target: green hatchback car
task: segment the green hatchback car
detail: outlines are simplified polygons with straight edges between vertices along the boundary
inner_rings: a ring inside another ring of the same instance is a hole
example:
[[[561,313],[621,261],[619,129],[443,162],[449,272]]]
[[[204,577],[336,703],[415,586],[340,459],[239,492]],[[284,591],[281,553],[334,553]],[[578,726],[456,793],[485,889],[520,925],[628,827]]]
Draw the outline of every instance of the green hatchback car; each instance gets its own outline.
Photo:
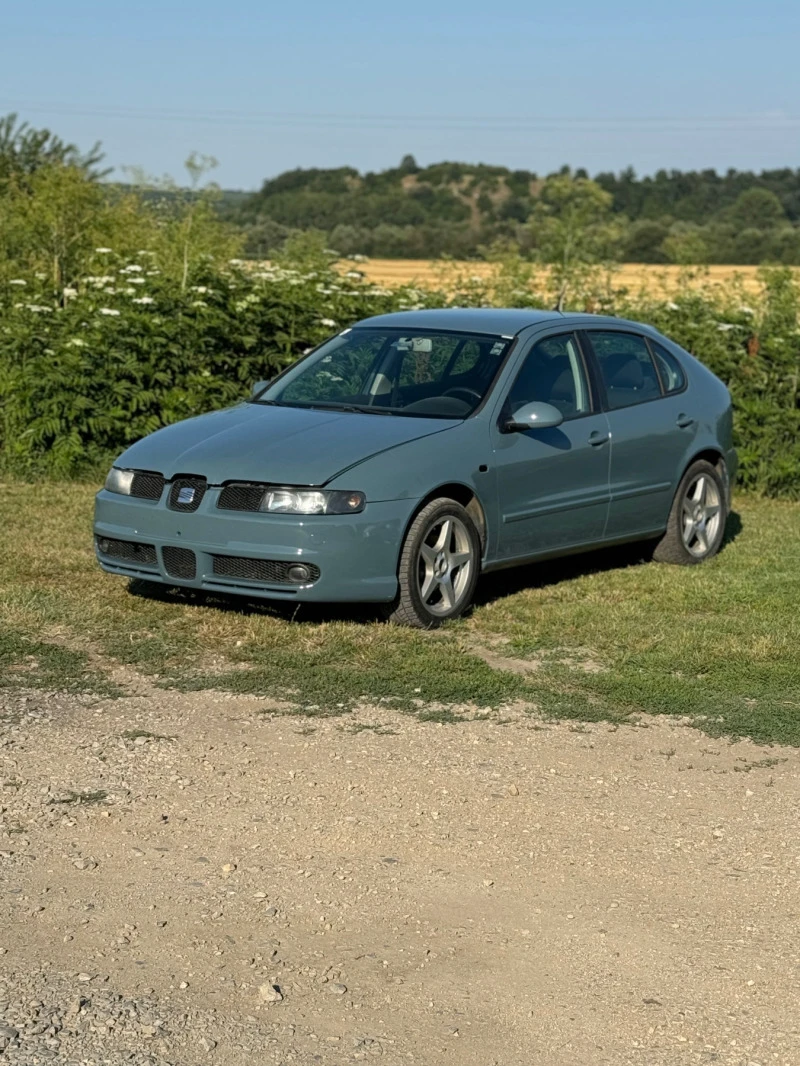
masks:
[[[117,460],[96,500],[94,531],[98,563],[109,572],[173,586],[294,602],[371,601],[385,603],[393,621],[432,628],[468,609],[482,572],[624,542],[653,540],[656,560],[693,565],[713,556],[722,544],[736,467],[730,396],[725,386],[701,363],[651,327],[614,318],[534,310],[448,309],[395,313],[366,319],[330,339],[268,383],[260,382],[247,402],[160,429],[127,449]]]

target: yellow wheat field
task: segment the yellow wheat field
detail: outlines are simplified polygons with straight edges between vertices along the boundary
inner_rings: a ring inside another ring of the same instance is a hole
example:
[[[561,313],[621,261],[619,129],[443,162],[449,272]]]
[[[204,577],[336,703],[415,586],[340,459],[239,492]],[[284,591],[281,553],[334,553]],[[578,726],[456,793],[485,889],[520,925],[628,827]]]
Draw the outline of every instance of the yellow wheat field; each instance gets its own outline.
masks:
[[[615,289],[623,287],[635,292],[643,289],[653,296],[668,295],[687,283],[698,288],[725,289],[738,281],[746,290],[754,293],[760,290],[757,266],[716,265],[688,268],[672,265],[660,265],[628,263],[621,265],[612,272],[611,283]],[[364,273],[369,281],[389,287],[415,283],[423,287],[446,288],[448,276],[477,277],[489,277],[495,267],[485,262],[433,261],[406,259],[368,259],[356,264],[356,268]],[[343,269],[353,269],[354,265],[351,260],[342,264]],[[795,268],[795,275],[800,281],[800,268]]]

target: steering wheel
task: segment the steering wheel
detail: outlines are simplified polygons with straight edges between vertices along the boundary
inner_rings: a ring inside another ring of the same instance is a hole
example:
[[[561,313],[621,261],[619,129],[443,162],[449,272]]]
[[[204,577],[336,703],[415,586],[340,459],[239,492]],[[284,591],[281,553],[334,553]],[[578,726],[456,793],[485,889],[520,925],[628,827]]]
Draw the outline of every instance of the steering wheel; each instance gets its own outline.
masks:
[[[471,403],[474,401],[481,402],[482,398],[481,393],[474,389],[467,387],[460,386],[448,389],[441,395],[446,396],[452,396],[463,399],[466,394],[467,402]]]

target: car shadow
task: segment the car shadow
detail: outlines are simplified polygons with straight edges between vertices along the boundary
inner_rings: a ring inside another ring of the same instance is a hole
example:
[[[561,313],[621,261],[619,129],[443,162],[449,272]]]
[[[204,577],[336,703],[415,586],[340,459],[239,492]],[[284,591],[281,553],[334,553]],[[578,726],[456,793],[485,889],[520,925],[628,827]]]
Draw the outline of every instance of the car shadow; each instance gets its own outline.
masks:
[[[129,582],[128,591],[132,595],[164,602],[249,616],[262,615],[288,621],[316,624],[338,621],[365,624],[386,620],[387,605],[356,603],[298,603],[275,601],[172,587],[153,582],[134,579]],[[478,608],[531,588],[544,588],[591,574],[631,568],[651,563],[655,541],[645,541],[589,551],[575,555],[535,562],[485,574],[479,581],[473,603]],[[728,518],[721,552],[740,535],[744,527],[739,512],[732,512]]]
[[[475,606],[479,607],[530,588],[544,588],[591,574],[631,568],[652,563],[652,555],[657,541],[653,540],[596,549],[578,554],[536,562],[503,570],[490,572],[481,578],[474,600]],[[736,511],[728,516],[721,552],[740,535],[743,528],[741,517]]]

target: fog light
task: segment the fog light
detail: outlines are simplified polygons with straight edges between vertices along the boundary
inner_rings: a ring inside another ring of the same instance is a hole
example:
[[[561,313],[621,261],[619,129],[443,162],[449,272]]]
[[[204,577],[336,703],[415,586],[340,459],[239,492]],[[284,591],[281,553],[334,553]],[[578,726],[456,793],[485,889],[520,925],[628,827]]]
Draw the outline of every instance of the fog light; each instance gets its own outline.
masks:
[[[310,569],[306,566],[301,564],[293,564],[288,569],[288,576],[291,581],[298,583],[308,582],[311,577]]]
[[[101,553],[107,553],[108,549],[110,545],[108,540],[104,538],[97,538],[97,547]]]

